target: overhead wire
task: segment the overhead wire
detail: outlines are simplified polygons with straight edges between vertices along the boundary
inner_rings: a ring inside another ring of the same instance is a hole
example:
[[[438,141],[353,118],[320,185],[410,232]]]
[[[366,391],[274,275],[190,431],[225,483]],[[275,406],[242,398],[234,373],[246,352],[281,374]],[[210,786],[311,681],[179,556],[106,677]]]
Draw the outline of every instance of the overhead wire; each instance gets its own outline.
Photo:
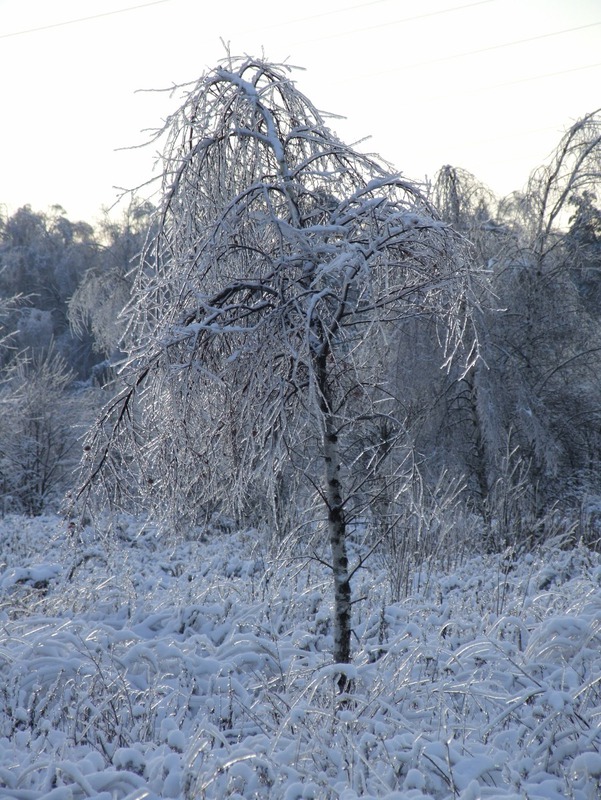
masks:
[[[27,29],[0,34],[0,39],[10,38],[44,31],[84,22],[98,19],[141,9],[152,6],[170,2],[170,0],[151,0],[150,2],[115,10],[78,18]]]
[[[501,43],[407,65],[402,65],[385,70],[367,73],[349,78],[349,80],[365,79],[388,73],[397,73],[409,69],[423,67],[478,55],[493,51],[589,29],[601,25],[601,21],[596,21],[588,24]],[[306,40],[307,43],[353,35],[353,34],[440,16],[498,2],[496,0],[474,0],[474,1],[430,12],[426,12],[357,29],[348,30]],[[145,2],[123,8],[45,25],[6,33],[0,33],[0,40],[45,31],[134,11],[170,2],[172,0],[149,0]],[[329,16],[335,16],[356,10],[389,2],[391,0],[370,0],[338,8],[261,27],[262,30],[297,24]],[[468,93],[494,90],[507,86],[534,81],[599,67],[601,63],[591,64],[471,89]],[[334,83],[346,83],[345,79]],[[502,139],[509,137],[496,137]]]
[[[385,72],[394,72],[426,66],[481,54],[492,51],[529,43],[540,40],[554,37],[587,29],[600,26],[601,21],[597,21],[584,25],[560,30],[525,38],[511,41],[450,55],[398,67],[387,70]],[[371,73],[368,77],[372,77],[378,74],[384,74],[383,73]]]
[[[538,75],[515,79],[468,90],[464,93],[476,93],[482,91],[487,91],[528,82],[540,80],[552,77],[558,77],[562,75],[601,67],[601,62],[578,66],[562,70],[545,73]]]
[[[356,10],[385,2],[390,2],[390,0],[371,0],[371,2],[362,3],[337,9],[334,9],[303,17],[272,24],[266,26],[262,25],[260,30],[264,30],[291,25],[295,25],[299,23]],[[410,22],[441,15],[481,5],[497,2],[497,0],[475,0],[474,2],[439,10],[406,17],[395,22]],[[369,30],[385,26],[389,23],[385,23],[381,25],[370,26],[360,30]],[[344,35],[344,31],[343,33],[322,38],[334,38],[339,35]],[[311,40],[312,41],[318,41],[321,39]]]
[[[392,1],[393,0],[369,0],[369,2],[364,2],[350,6],[346,6],[342,8],[329,10],[299,18],[295,18],[284,22],[277,22],[267,25],[263,24],[258,28],[247,31],[252,32],[255,30],[268,30],[289,25],[295,25],[299,23],[321,18],[368,7]],[[495,0],[485,0],[488,2]]]
[[[536,41],[559,36],[601,26],[601,21],[596,21],[583,25],[559,30],[521,39],[513,40],[477,49],[412,63],[387,68],[387,69],[361,73],[361,75],[355,75],[333,82],[337,85],[341,85],[359,80],[367,80],[381,75],[401,72],[478,55],[488,52],[526,44]],[[512,85],[570,73],[598,67],[599,63],[589,64],[534,76],[528,76],[523,78],[475,88],[466,91],[461,93],[480,92]]]
[[[342,84],[358,80],[364,80],[384,74],[397,73],[407,70],[479,55],[493,51],[526,44],[536,41],[560,36],[600,26],[601,20],[583,25],[554,31],[498,44],[415,63],[372,72],[365,72],[358,76],[353,76],[334,83]],[[596,68],[601,66],[601,62],[565,69],[484,86],[461,92],[463,94],[483,92],[500,89],[505,87],[544,79]],[[480,5],[483,3],[471,3],[464,6],[457,6],[429,14],[419,15],[398,20],[393,20],[381,25],[376,25],[361,29],[361,31],[378,28],[420,19],[424,17],[461,10],[468,7]],[[346,35],[352,35],[360,30],[353,30],[322,37],[310,41],[321,41],[321,39],[337,38]]]
[[[150,0],[152,1],[125,8],[97,14],[7,33],[0,35],[0,39],[20,36],[84,22],[136,10],[163,3],[170,2],[170,0]],[[369,2],[361,3],[290,20],[283,23],[275,23],[271,25],[261,25],[260,30],[266,30],[279,27],[283,25],[292,25],[311,20],[343,13],[380,4],[391,0],[369,0]],[[481,5],[497,2],[497,0],[477,0],[469,3],[454,7],[412,16],[396,21],[390,24],[415,21],[437,16]],[[384,25],[371,26],[367,29],[384,27]],[[335,36],[345,34],[335,34]]]

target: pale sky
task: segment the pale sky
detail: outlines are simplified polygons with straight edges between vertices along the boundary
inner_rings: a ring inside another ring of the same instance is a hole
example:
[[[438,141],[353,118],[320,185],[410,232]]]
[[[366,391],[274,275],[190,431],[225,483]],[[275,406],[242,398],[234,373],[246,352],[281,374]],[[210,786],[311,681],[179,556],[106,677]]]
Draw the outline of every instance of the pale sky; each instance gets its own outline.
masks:
[[[601,1],[591,0],[296,0],[0,0],[0,212],[12,213],[24,203],[44,212],[53,204],[62,204],[70,218],[94,222],[103,206],[111,206],[119,195],[116,187],[132,188],[152,178],[156,151],[150,148],[120,150],[145,143],[144,129],[156,128],[179,104],[180,94],[137,92],[142,89],[163,89],[196,79],[226,54],[221,39],[228,42],[233,55],[247,53],[304,67],[294,75],[298,86],[320,109],[345,116],[329,125],[348,143],[371,137],[361,148],[381,155],[409,178],[422,181],[446,163],[469,170],[500,196],[523,187],[531,170],[546,159],[567,127],[581,116],[601,106]]]

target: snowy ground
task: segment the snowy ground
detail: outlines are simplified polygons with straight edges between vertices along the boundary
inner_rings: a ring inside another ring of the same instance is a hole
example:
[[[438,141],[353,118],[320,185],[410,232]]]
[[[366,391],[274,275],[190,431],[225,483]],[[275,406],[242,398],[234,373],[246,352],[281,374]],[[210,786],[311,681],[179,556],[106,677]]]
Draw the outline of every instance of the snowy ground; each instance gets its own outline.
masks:
[[[329,579],[319,563],[274,559],[253,533],[216,532],[205,540],[169,545],[124,520],[119,545],[108,549],[95,542],[69,549],[59,519],[7,517],[0,525],[0,797],[24,800],[196,798],[328,798],[384,797],[397,800],[506,798],[595,800],[601,796],[601,569],[599,557],[583,548],[564,551],[543,550],[516,560],[508,556],[471,557],[449,575],[427,568],[411,598],[390,603],[385,563],[376,559],[355,577],[354,664],[348,671],[354,687],[348,698],[336,697],[331,659]]]

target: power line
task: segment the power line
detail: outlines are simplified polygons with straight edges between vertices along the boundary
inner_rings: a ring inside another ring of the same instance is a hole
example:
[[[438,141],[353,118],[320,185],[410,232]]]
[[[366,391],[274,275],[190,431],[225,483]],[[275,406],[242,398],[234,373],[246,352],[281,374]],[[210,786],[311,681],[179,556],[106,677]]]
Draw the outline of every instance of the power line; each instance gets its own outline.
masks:
[[[324,11],[319,13],[283,22],[279,22],[268,25],[261,25],[260,27],[252,29],[246,32],[252,32],[256,30],[269,30],[275,28],[282,27],[286,25],[292,25],[324,17],[372,6],[381,4],[387,2],[391,2],[391,0],[371,0],[371,1],[328,11]]]
[[[478,49],[413,63],[361,74],[360,76],[351,76],[334,82],[338,85],[349,83],[353,81],[369,79],[382,75],[401,72],[409,70],[481,54],[487,52],[524,44],[535,41],[567,34],[601,25],[601,20],[585,25],[539,35],[523,39],[507,42]],[[595,64],[576,69],[585,69],[598,66]],[[514,82],[518,83],[524,80],[531,80],[535,78],[526,78]],[[558,72],[549,75],[559,75],[564,73]],[[576,71],[569,69],[564,72]],[[502,86],[506,84],[498,84]]]
[[[371,0],[371,2],[366,2],[354,5],[322,12],[315,14],[266,26],[263,25],[259,28],[252,30],[266,30],[274,28],[282,27],[286,25],[295,25],[299,23],[321,18],[328,16],[336,15],[380,4],[384,2],[390,2],[390,0]],[[480,0],[468,4],[409,17],[403,19],[396,22],[409,22],[450,13],[454,11],[475,6],[496,2],[496,0]],[[360,29],[367,30],[385,26],[390,23],[383,24]],[[340,35],[346,35],[345,34],[335,34],[322,38],[333,38]],[[320,41],[320,39],[310,41]]]
[[[95,15],[68,20],[62,22],[49,24],[44,26],[17,31],[5,34],[0,34],[0,39],[9,38],[47,30],[101,18],[132,11],[167,2],[171,0],[152,0],[152,2],[148,2],[138,5],[112,11],[100,13]]]
[[[588,24],[576,27],[534,36],[523,39],[507,42],[457,54],[451,55],[413,64],[404,68],[414,68],[438,63],[479,54],[495,50],[519,45],[578,31],[601,25],[601,20]]]
[[[434,17],[455,12],[490,3],[497,0],[477,0],[477,1],[458,6],[417,15],[374,25],[358,28],[308,40],[304,40],[300,42],[295,42],[294,44],[310,43],[322,41],[368,31],[405,23]],[[302,20],[296,20],[296,22],[304,21],[313,18],[308,17]],[[324,16],[325,14],[317,15],[318,16]],[[337,13],[335,12],[325,12],[328,13]]]
[[[136,10],[164,3],[171,0],[153,0],[153,1],[126,8],[51,24],[0,35],[0,39],[15,37],[48,30]],[[368,7],[391,1],[389,0],[372,0],[366,2],[309,16],[267,26],[261,26],[260,30],[264,30],[298,23]],[[394,24],[413,21],[449,13],[471,7],[496,2],[496,0],[478,0],[468,4],[410,17],[388,23],[368,27],[367,30],[384,27],[388,24]],[[322,38],[334,38],[342,33]]]
[[[480,87],[464,90],[454,92],[453,96],[467,95],[480,93],[516,85],[545,79],[597,68],[601,67],[601,62],[595,63],[537,75],[520,78]],[[429,96],[430,100],[446,97],[448,97],[448,93],[443,95],[435,95]]]

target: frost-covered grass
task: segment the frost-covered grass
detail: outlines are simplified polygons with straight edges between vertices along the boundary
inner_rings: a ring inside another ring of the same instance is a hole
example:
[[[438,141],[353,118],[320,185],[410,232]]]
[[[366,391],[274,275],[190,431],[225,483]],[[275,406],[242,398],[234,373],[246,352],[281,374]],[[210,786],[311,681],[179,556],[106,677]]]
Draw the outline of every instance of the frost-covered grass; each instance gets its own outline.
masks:
[[[472,556],[451,574],[432,568],[410,597],[393,604],[387,595],[389,582],[376,557],[354,577],[354,664],[347,669],[353,690],[337,697],[331,660],[330,583],[324,568],[315,560],[307,563],[271,558],[269,547],[253,532],[216,532],[200,540],[169,544],[124,519],[118,542],[108,548],[94,541],[70,547],[59,519],[9,517],[0,522],[0,797],[25,800],[195,798],[328,798],[385,797],[398,800],[504,798],[596,800],[601,794],[601,567],[599,557],[582,547],[563,552],[549,548],[522,556]]]

